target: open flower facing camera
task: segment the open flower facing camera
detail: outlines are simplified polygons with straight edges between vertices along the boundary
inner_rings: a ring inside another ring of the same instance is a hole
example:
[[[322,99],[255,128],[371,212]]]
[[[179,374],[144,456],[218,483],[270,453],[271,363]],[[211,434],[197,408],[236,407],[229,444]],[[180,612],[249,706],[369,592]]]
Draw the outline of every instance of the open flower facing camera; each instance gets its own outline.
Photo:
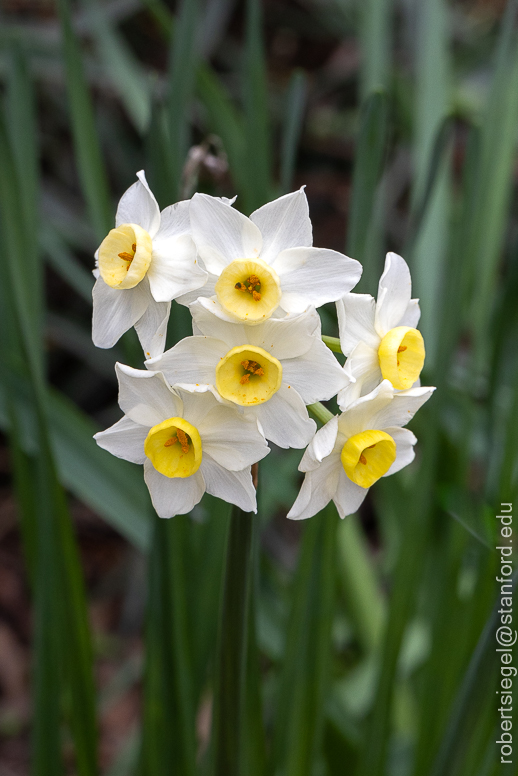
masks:
[[[412,462],[415,454],[413,448],[417,440],[412,432],[403,428],[412,418],[415,413],[430,397],[435,388],[414,388],[404,393],[395,393],[389,380],[384,380],[373,392],[357,400],[343,414],[334,417],[318,431],[306,451],[299,467],[306,475],[300,492],[288,515],[291,519],[303,519],[313,516],[333,500],[341,518],[356,512],[366,496],[369,488],[381,477],[393,474]]]
[[[195,336],[184,339],[162,356],[147,362],[150,368],[162,371],[170,384],[180,383],[195,384],[200,391],[211,387],[217,390],[220,396],[238,407],[246,414],[256,417],[266,437],[279,446],[300,448],[308,444],[315,430],[315,422],[308,417],[306,405],[332,398],[347,381],[337,360],[320,338],[320,318],[313,308],[302,314],[285,320],[270,320],[254,326],[225,322],[198,302],[191,305]]]
[[[191,294],[178,300],[187,304],[202,296],[201,303],[222,319],[256,324],[273,316],[278,317],[302,312],[310,306],[318,307],[327,302],[335,301],[351,290],[359,281],[362,270],[360,263],[336,251],[312,247],[312,230],[306,195],[302,189],[271,202],[258,209],[248,218],[221,200],[204,194],[194,194],[190,211],[192,234],[204,267],[208,273],[207,283],[197,295]]]
[[[406,262],[395,253],[387,253],[384,271],[380,280],[377,301],[370,295],[349,293],[336,303],[341,347],[343,354],[349,357],[344,368],[350,384],[338,394],[339,405],[343,409],[358,398],[368,393],[384,379],[388,379],[396,390],[405,390],[412,387],[418,380],[425,360],[425,350],[422,335],[416,328],[420,315],[418,300],[411,298],[411,276]]]
[[[128,189],[120,200],[113,229],[102,242],[96,254],[97,268],[94,273],[97,279],[93,292],[93,340],[95,345],[102,348],[111,348],[127,330],[134,325],[147,358],[163,353],[171,300],[189,291],[200,288],[206,282],[207,274],[198,266],[195,246],[190,235],[189,202],[181,202],[166,208],[160,212],[157,202],[147,184],[144,172],[136,174],[139,180]]]
[[[256,511],[256,496],[249,467],[269,453],[268,447],[254,420],[242,417],[230,408],[222,405],[210,390],[201,394],[181,388],[171,389],[161,373],[138,370],[118,364],[116,368],[119,382],[119,405],[126,415],[112,427],[94,436],[98,444],[116,456],[144,466],[144,476],[157,514],[162,518],[190,512],[206,491],[238,506],[245,511]]]

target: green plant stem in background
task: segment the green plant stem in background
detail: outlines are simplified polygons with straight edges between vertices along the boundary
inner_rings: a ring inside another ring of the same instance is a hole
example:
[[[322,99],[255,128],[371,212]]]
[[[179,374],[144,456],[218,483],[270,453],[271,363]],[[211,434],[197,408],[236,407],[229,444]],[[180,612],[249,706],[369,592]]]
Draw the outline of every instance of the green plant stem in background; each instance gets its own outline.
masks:
[[[192,657],[189,652],[187,607],[188,595],[186,580],[185,558],[190,517],[178,515],[169,521],[155,517],[154,536],[149,562],[149,589],[148,618],[146,634],[146,678],[145,682],[141,769],[144,776],[166,776],[170,774],[173,762],[183,776],[193,776],[195,772],[195,736],[194,703],[192,685]]]
[[[79,174],[92,225],[100,242],[112,227],[113,220],[111,212],[109,188],[96,128],[92,104],[84,72],[80,43],[75,34],[72,25],[69,0],[59,0],[58,7],[63,38],[63,50],[73,133]]]
[[[253,516],[234,506],[230,518],[225,573],[222,598],[214,700],[212,742],[214,763],[213,776],[243,776],[242,767],[245,711],[246,661],[249,629],[248,625],[252,579],[252,558]]]
[[[348,254],[363,264],[363,273],[355,292],[362,291],[374,294],[377,284],[382,264],[384,213],[383,193],[380,189],[380,182],[387,148],[389,131],[388,112],[388,101],[385,93],[378,90],[368,96],[362,106],[354,166],[350,209],[348,223],[346,249]]]
[[[325,696],[329,680],[332,614],[334,605],[336,572],[335,537],[338,519],[334,505],[330,504],[327,508],[306,522],[300,552],[299,561],[293,585],[292,606],[288,628],[284,660],[277,696],[273,767],[268,771],[286,776],[309,776],[313,774],[321,739]]]
[[[415,106],[415,164],[416,172],[413,193],[414,208],[422,198],[433,167],[435,175],[428,208],[424,214],[409,262],[413,273],[413,295],[420,298],[422,317],[421,327],[426,344],[427,364],[429,370],[433,365],[437,354],[438,342],[437,318],[440,314],[441,302],[440,295],[449,240],[450,181],[448,143],[445,152],[437,159],[434,153],[434,144],[449,107],[450,91],[449,43],[447,21],[447,8],[444,0],[428,0],[415,3],[418,27],[416,51],[417,83]]]
[[[303,127],[304,109],[306,104],[308,87],[305,73],[301,70],[294,70],[288,86],[286,98],[286,109],[282,142],[280,181],[281,194],[287,194],[291,189],[300,137]]]
[[[322,335],[322,340],[327,346],[331,351],[338,353],[342,353],[340,342],[339,338],[330,336]]]
[[[393,0],[367,0],[361,3],[360,37],[362,62],[361,73],[361,92],[364,98],[374,90],[388,86],[391,70],[390,65],[392,45],[392,22]]]
[[[330,411],[319,402],[308,405],[308,409],[315,418],[324,424],[330,420],[335,416]]]

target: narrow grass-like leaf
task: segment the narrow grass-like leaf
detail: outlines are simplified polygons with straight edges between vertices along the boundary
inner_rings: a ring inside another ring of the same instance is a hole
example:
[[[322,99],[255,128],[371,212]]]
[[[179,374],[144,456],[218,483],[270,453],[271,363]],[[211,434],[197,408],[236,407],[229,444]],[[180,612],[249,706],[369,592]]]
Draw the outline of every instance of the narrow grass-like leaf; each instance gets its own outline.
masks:
[[[90,25],[98,54],[106,72],[139,133],[143,133],[149,122],[151,110],[150,97],[150,90],[147,77],[142,67],[127,45],[124,39],[113,26],[111,21],[103,11],[97,0],[82,0],[87,9]]]
[[[139,467],[112,456],[98,447],[92,437],[99,430],[90,419],[62,395],[52,390],[49,397],[49,422],[60,480],[75,496],[88,505],[138,548],[143,550],[149,546],[150,524],[147,514],[149,507],[149,497]],[[14,400],[19,418],[19,440],[22,450],[29,454],[39,454],[39,448],[33,432],[36,416],[30,402],[29,388],[26,381],[14,376]],[[0,427],[9,430],[9,418],[5,394],[0,390]]]
[[[199,0],[183,0],[173,34],[170,58],[169,90],[168,97],[168,115],[169,141],[171,150],[172,178],[175,189],[173,193],[173,200],[181,199],[182,172],[190,142],[189,137],[190,108],[194,89],[196,73],[196,59],[197,27],[199,11]]]
[[[375,92],[369,96],[363,106],[360,121],[353,177],[352,193],[347,236],[347,253],[361,262],[364,266],[360,290],[374,292],[380,273],[381,262],[380,249],[382,218],[376,205],[376,195],[386,152],[388,137],[388,103],[386,95],[380,92]]]
[[[286,109],[282,142],[280,166],[280,186],[282,194],[288,193],[291,189],[299,141],[302,129],[307,92],[307,80],[303,70],[295,70],[292,75],[288,87],[286,101]]]
[[[76,292],[82,298],[90,305],[92,301],[92,290],[94,283],[93,275],[79,263],[64,241],[56,231],[50,227],[41,227],[40,244],[49,264]]]
[[[428,367],[433,366],[438,346],[438,329],[436,322],[440,312],[441,300],[440,294],[449,235],[449,153],[437,158],[434,152],[434,143],[439,144],[441,140],[440,128],[448,109],[449,93],[449,74],[447,10],[444,0],[431,0],[418,6],[417,84],[415,107],[415,180],[413,194],[415,203],[424,196],[428,184],[435,169],[435,184],[430,194],[429,206],[420,224],[413,248],[411,260],[414,295],[420,298],[422,317],[421,326],[426,344]]]
[[[80,776],[94,776],[97,772],[97,741],[91,652],[80,566],[64,494],[57,479],[47,425],[47,402],[42,360],[39,348],[39,337],[34,318],[28,312],[30,293],[21,268],[27,246],[24,237],[24,221],[17,177],[4,127],[0,123],[0,205],[5,238],[8,269],[8,291],[27,366],[35,412],[34,432],[39,442],[36,477],[38,505],[36,535],[35,581],[36,635],[34,750],[33,772],[43,776],[60,772],[59,688],[63,688],[66,709],[74,739],[77,771]]]
[[[406,495],[404,512],[405,520],[402,545],[400,550],[390,602],[373,708],[367,725],[358,761],[356,776],[380,776],[384,774],[389,741],[394,683],[403,636],[412,611],[418,579],[422,569],[421,559],[427,533],[435,473],[436,447],[433,430],[430,425],[426,449],[421,465],[420,476],[414,492]],[[385,498],[402,500],[393,483],[388,480],[385,484]]]
[[[246,165],[249,184],[244,192],[245,205],[248,212],[260,207],[271,199],[272,192],[271,147],[269,117],[268,96],[262,34],[262,12],[259,0],[246,0],[246,39],[243,88],[243,97],[247,144]]]
[[[360,642],[367,653],[371,653],[378,647],[383,628],[385,613],[384,603],[369,555],[369,550],[357,517],[353,515],[339,525],[337,531],[337,542],[339,578],[346,598],[347,610],[355,623]]]
[[[309,776],[313,773],[320,746],[323,724],[324,700],[330,665],[331,627],[335,588],[335,536],[338,519],[334,505],[330,505],[327,509],[312,518],[305,525],[297,571],[293,583],[292,605],[282,672],[279,683],[276,710],[273,772],[285,776]]]
[[[143,719],[141,771],[145,776],[168,776],[173,768],[183,776],[193,776],[195,772],[195,738],[194,705],[192,693],[192,664],[188,646],[187,591],[185,581],[185,548],[189,517],[181,515],[168,521],[155,517],[153,544],[149,561],[150,575],[146,639],[146,672]]]
[[[497,609],[500,604],[500,599],[498,599],[482,633],[458,691],[447,728],[429,776],[448,776],[456,774],[470,744],[470,732],[481,713],[481,706],[493,706],[495,702],[492,691],[496,684],[495,679],[497,664],[495,653],[495,633],[501,618]],[[515,574],[513,586],[515,592],[518,578]]]
[[[360,34],[362,57],[361,82],[361,89],[364,100],[373,90],[387,87],[389,83],[392,36],[392,22],[393,4],[392,0],[367,0],[361,4]]]
[[[233,507],[229,527],[225,575],[220,613],[220,624],[214,697],[212,739],[214,776],[240,776],[243,772],[246,695],[246,668],[252,569],[253,516],[243,512],[237,507]]]
[[[99,240],[103,239],[112,226],[112,217],[108,183],[102,157],[90,94],[85,76],[80,43],[73,30],[69,0],[59,0],[58,4],[63,40],[63,52],[78,171],[92,224]]]
[[[518,37],[515,30],[518,4],[515,0],[510,0],[503,18],[496,60],[496,66],[482,127],[482,138],[477,179],[476,203],[469,239],[465,247],[465,262],[469,260],[474,268],[472,276],[472,296],[469,314],[475,325],[477,361],[480,367],[487,356],[487,328],[493,300],[497,278],[499,257],[503,239],[512,181],[512,160],[516,145],[516,126],[518,122],[518,92],[516,85],[518,78]],[[495,136],[500,140],[495,146]]]

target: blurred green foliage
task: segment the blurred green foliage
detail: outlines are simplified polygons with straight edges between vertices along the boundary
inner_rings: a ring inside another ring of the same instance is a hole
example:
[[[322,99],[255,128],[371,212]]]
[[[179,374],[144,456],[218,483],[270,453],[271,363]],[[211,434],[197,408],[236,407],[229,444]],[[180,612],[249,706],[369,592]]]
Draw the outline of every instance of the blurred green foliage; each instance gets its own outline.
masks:
[[[139,469],[97,448],[91,434],[116,419],[114,360],[142,366],[138,343],[130,333],[109,353],[94,350],[89,337],[92,253],[112,223],[115,202],[143,165],[162,207],[197,190],[238,198],[236,205],[247,213],[275,196],[303,183],[316,210],[324,176],[330,189],[337,169],[345,188],[339,198],[348,252],[366,267],[359,291],[375,294],[386,248],[402,253],[412,268],[428,353],[423,382],[439,388],[412,424],[419,439],[418,460],[407,470],[376,485],[360,514],[340,523],[331,507],[303,527],[280,528],[298,486],[298,451],[274,451],[261,465],[259,492],[261,540],[254,541],[241,773],[256,776],[489,776],[514,772],[499,764],[494,696],[495,513],[516,496],[518,427],[518,253],[515,168],[518,121],[517,5],[466,1],[310,0],[276,3],[186,0],[171,7],[161,0],[113,2],[58,0],[55,15],[28,23],[13,10],[4,12],[0,32],[0,75],[3,87],[0,127],[1,327],[0,424],[8,440],[34,608],[34,691],[32,773],[44,776],[63,773],[63,731],[73,738],[74,774],[98,774],[96,696],[84,585],[65,490],[85,502],[149,559],[141,733],[127,745],[106,774],[212,774],[215,747],[196,735],[196,715],[209,707],[216,680],[216,645],[228,509],[207,497],[194,517],[160,522],[153,514]],[[189,333],[189,312],[175,305],[170,324],[170,344]],[[325,334],[337,336],[334,311],[322,310]],[[224,714],[217,729],[226,736]]]

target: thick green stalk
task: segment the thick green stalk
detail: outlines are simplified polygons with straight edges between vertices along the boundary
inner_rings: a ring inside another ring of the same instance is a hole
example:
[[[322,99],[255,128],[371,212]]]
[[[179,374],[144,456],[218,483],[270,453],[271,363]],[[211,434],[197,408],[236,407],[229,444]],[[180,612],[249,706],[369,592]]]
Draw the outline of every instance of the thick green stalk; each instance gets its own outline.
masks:
[[[245,694],[247,642],[250,592],[251,588],[253,521],[252,515],[243,512],[234,506],[230,519],[225,574],[221,612],[216,684],[214,702],[213,744],[214,752],[213,776],[242,776],[243,741],[245,732],[242,725],[246,704]]]

